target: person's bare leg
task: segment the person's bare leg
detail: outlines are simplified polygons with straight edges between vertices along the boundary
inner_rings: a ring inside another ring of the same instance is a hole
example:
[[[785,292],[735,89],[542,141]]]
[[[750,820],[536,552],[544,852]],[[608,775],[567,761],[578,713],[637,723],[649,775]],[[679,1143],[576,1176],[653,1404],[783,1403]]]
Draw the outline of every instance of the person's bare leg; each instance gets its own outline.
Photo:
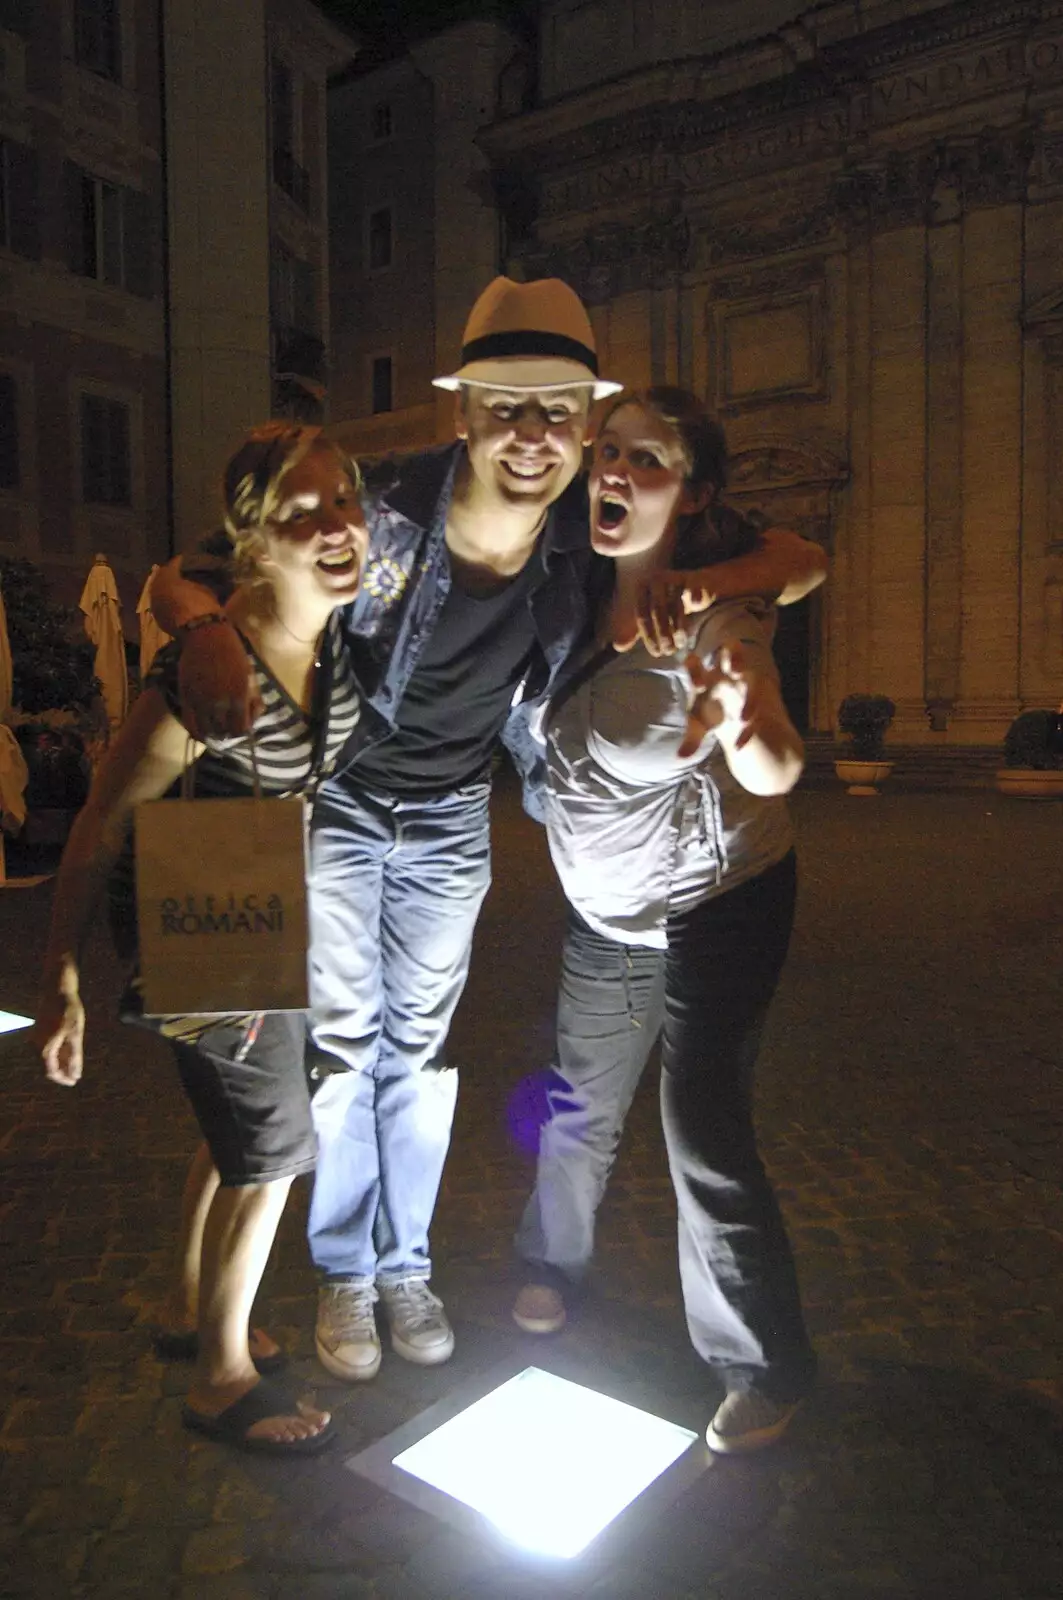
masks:
[[[170,1296],[162,1311],[161,1325],[176,1332],[192,1332],[197,1326],[202,1245],[206,1220],[219,1185],[219,1176],[206,1142],[201,1142],[194,1155],[186,1177],[182,1198],[179,1233],[175,1258],[175,1276]]]
[[[214,1417],[238,1400],[259,1381],[248,1344],[248,1320],[292,1181],[287,1178],[264,1184],[218,1188],[207,1215],[201,1254],[198,1328],[200,1349],[187,1404],[196,1412]],[[311,1437],[327,1426],[330,1414],[309,1409],[294,1415],[264,1419],[251,1427],[248,1436],[287,1440]]]
[[[179,1234],[175,1258],[175,1277],[170,1296],[162,1309],[160,1323],[163,1328],[181,1333],[194,1331],[197,1325],[200,1284],[200,1267],[205,1224],[220,1182],[208,1145],[201,1141],[193,1157],[183,1189]],[[273,1357],[279,1353],[280,1346],[263,1329],[253,1328],[249,1333],[251,1355],[256,1359]]]

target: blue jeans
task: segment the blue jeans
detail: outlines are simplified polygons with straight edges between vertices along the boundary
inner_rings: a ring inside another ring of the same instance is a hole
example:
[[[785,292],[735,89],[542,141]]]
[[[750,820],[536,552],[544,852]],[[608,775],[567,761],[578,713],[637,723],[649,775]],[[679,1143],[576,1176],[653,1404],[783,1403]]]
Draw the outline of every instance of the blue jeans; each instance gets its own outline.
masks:
[[[312,1105],[319,1150],[307,1231],[313,1261],[328,1279],[359,1283],[431,1276],[428,1234],[450,1138],[458,1076],[445,1060],[446,1034],[466,980],[475,921],[490,883],[489,782],[477,782],[445,796],[407,800],[360,792],[341,779],[324,784],[317,800],[311,844],[311,1072],[318,1082]]]
[[[755,1386],[787,1402],[800,1397],[811,1385],[816,1363],[805,1331],[794,1263],[774,1191],[756,1149],[753,1104],[754,1068],[764,1024],[785,958],[794,914],[796,871],[792,853],[763,874],[668,920],[668,950],[629,946],[604,938],[570,911],[558,1008],[557,1066],[549,1092],[550,1116],[542,1131],[536,1183],[518,1233],[519,1254],[550,1281],[580,1282],[591,1261],[596,1215],[631,1101],[655,1038],[662,1032],[661,1114],[671,1174],[678,1205],[678,1252],[684,1303],[692,1344],[729,1390]]]

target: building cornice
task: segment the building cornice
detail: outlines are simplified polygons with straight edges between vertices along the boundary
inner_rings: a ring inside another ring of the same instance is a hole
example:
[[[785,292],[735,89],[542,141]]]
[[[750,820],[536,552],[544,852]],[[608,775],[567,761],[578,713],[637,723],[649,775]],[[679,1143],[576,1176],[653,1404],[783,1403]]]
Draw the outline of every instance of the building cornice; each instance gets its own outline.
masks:
[[[1063,19],[1063,0],[963,0],[959,2],[820,45],[814,10],[794,24],[812,44],[811,54],[799,61],[786,37],[790,31],[722,52],[640,71],[571,95],[543,108],[494,124],[479,137],[481,145],[496,165],[533,163],[537,168],[569,166],[608,155],[700,139],[834,99],[852,99],[867,91],[876,77],[913,59],[1002,37],[1031,33],[1037,26]]]

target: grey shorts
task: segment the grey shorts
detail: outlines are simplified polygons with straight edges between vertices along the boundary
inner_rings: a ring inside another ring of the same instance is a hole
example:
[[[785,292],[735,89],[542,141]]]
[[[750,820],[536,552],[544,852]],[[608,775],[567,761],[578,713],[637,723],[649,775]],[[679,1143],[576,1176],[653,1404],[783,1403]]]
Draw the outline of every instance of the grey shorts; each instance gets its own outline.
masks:
[[[303,1013],[276,1012],[245,1019],[220,1021],[191,1044],[171,1039],[180,1077],[223,1185],[235,1187],[259,1184],[311,1171],[316,1164],[316,1147],[304,1061],[306,1027]]]

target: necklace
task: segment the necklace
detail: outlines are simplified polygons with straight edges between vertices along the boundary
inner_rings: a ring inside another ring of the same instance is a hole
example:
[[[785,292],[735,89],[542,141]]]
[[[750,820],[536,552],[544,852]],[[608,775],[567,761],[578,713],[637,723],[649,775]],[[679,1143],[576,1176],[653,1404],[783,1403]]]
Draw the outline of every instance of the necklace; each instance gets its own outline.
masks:
[[[315,669],[320,667],[320,648],[325,629],[323,629],[312,639],[304,639],[294,633],[276,611],[273,616],[285,633],[296,642],[305,647],[309,646],[313,648]]]

